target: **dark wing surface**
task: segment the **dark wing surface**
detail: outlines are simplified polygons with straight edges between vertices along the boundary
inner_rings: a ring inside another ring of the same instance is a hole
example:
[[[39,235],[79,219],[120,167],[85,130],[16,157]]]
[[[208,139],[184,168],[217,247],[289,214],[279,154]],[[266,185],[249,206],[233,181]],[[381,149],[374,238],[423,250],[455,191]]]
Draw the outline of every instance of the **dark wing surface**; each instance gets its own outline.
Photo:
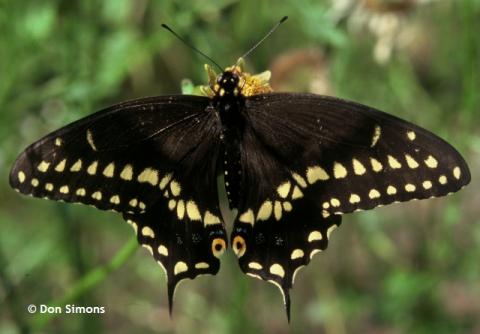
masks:
[[[441,196],[457,191],[470,182],[470,172],[463,158],[451,145],[428,131],[395,117],[357,103],[334,98],[309,94],[273,93],[247,97],[244,113],[247,124],[242,144],[243,194],[231,239],[233,248],[239,257],[241,269],[246,273],[274,283],[279,286],[285,297],[287,311],[289,304],[288,291],[298,268],[307,264],[315,253],[326,248],[330,232],[340,224],[340,215],[358,210],[365,210],[390,203]]]
[[[17,159],[10,173],[10,185],[21,193],[43,198],[68,202],[88,204],[103,210],[111,210],[122,213],[124,219],[134,227],[139,243],[150,251],[158,263],[165,269],[168,280],[170,304],[177,283],[182,279],[195,277],[200,274],[216,274],[219,269],[218,257],[226,247],[225,232],[219,209],[216,182],[216,162],[219,148],[218,133],[220,129],[215,114],[210,107],[208,98],[192,96],[167,96],[137,99],[110,107],[55,131],[28,147]]]

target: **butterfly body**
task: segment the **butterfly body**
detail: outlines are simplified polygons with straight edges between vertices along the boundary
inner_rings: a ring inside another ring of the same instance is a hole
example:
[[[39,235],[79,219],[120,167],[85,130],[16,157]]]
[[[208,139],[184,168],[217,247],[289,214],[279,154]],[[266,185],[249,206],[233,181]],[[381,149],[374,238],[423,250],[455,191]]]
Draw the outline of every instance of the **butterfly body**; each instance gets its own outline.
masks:
[[[240,151],[245,122],[243,111],[245,103],[245,99],[241,92],[241,87],[239,87],[239,77],[233,71],[225,71],[216,79],[217,85],[213,87],[215,94],[212,99],[214,107],[218,114],[221,124],[221,138],[222,145],[221,149],[223,156],[219,164],[220,170],[223,170],[227,197],[231,209],[236,208],[241,197],[242,185],[242,178],[241,153]]]
[[[147,249],[166,273],[170,309],[176,287],[180,281],[203,274],[216,274],[220,267],[219,258],[228,246],[227,234],[219,205],[216,183],[218,173],[223,173],[230,207],[238,209],[230,239],[232,248],[238,258],[241,270],[248,275],[275,284],[283,294],[287,315],[290,307],[289,292],[300,269],[308,265],[314,255],[326,249],[332,232],[340,225],[343,214],[397,202],[441,196],[457,191],[470,182],[470,173],[466,162],[452,146],[428,131],[408,122],[366,106],[337,98],[301,93],[273,93],[269,84],[270,72],[254,75],[244,72],[240,62],[217,75],[207,66],[209,84],[200,88],[204,96],[169,96],[145,98],[117,104],[51,133],[28,147],[17,159],[10,173],[10,185],[20,192],[38,197],[92,205],[100,209],[117,211],[132,226],[141,245]]]

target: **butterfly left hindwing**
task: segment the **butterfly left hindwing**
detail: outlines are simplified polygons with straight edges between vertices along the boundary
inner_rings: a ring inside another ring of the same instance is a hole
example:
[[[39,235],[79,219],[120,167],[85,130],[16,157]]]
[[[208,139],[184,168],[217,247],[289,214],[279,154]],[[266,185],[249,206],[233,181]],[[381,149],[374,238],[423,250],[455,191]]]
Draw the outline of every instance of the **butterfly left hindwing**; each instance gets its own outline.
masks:
[[[51,199],[92,205],[100,209],[118,211],[134,227],[139,243],[145,246],[167,272],[170,305],[176,285],[183,278],[193,278],[200,274],[217,274],[219,266],[218,256],[226,249],[226,234],[219,209],[216,183],[216,159],[219,148],[217,119],[209,109],[209,98],[182,95],[140,99],[116,105],[85,118],[52,133],[27,148],[16,161],[10,175],[10,186],[25,194]]]

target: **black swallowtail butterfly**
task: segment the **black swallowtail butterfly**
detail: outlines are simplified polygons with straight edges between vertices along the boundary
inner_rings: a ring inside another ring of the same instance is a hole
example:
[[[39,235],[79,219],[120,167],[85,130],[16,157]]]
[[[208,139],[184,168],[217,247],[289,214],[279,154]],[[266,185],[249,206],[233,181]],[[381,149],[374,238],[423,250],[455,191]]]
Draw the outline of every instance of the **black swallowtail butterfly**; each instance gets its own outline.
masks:
[[[114,105],[53,132],[28,147],[17,159],[10,173],[10,185],[21,193],[49,199],[88,204],[100,209],[118,211],[134,229],[139,243],[147,248],[166,273],[170,311],[176,286],[182,280],[204,274],[216,274],[220,266],[219,258],[228,246],[228,239],[220,210],[216,184],[217,175],[223,173],[230,208],[238,210],[230,239],[233,250],[238,257],[241,270],[246,274],[275,284],[282,291],[288,318],[290,305],[289,292],[299,269],[307,265],[315,254],[326,249],[331,232],[340,225],[343,214],[397,202],[443,196],[457,191],[470,182],[469,168],[458,152],[446,142],[422,128],[367,106],[336,98],[310,94],[274,93],[269,85],[269,71],[255,76],[245,72],[240,62],[217,75],[208,65],[209,85],[201,88],[204,96],[180,95],[143,98]]]

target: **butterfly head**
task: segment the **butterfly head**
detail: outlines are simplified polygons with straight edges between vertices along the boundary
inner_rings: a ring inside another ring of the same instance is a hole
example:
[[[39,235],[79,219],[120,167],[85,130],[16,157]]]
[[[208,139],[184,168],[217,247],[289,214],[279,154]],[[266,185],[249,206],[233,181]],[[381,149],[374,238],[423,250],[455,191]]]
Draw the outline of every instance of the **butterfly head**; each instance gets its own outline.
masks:
[[[237,96],[241,92],[241,88],[239,85],[240,79],[239,74],[231,70],[227,70],[217,77],[214,92],[221,96],[225,96],[223,95],[230,96],[232,95]]]
[[[235,65],[226,68],[224,72],[217,74],[209,65],[205,65],[205,69],[207,73],[209,80],[208,86],[201,86],[200,90],[203,96],[204,95],[212,98],[216,96],[224,96],[228,95],[233,96],[250,96],[272,92],[269,81],[272,73],[268,70],[258,74],[251,74],[244,71],[244,62],[242,58],[240,58]]]

